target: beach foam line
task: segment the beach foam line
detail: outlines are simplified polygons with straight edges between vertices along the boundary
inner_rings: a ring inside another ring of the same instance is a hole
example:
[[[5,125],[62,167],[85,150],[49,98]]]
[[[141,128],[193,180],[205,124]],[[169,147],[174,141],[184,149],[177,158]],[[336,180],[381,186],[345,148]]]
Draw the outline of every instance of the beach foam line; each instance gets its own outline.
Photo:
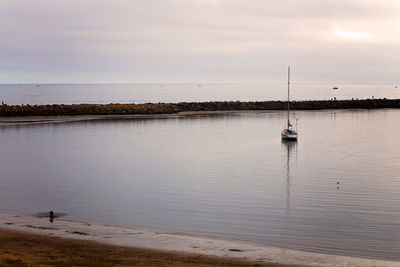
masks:
[[[387,261],[366,259],[344,256],[331,255],[299,251],[274,247],[257,245],[236,241],[223,240],[212,238],[160,231],[154,231],[140,228],[119,226],[95,223],[79,222],[62,219],[56,219],[52,225],[47,218],[39,218],[27,216],[16,215],[5,213],[0,213],[0,227],[5,229],[30,232],[30,233],[85,240],[90,240],[113,245],[144,248],[151,249],[186,253],[231,258],[252,261],[293,265],[322,266],[400,266],[400,262]]]

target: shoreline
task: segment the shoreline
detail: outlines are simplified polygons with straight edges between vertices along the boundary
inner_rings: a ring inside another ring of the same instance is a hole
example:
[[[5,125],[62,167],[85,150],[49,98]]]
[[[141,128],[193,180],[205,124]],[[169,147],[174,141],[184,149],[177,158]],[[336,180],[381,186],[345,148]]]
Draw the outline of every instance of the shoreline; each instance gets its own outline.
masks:
[[[352,257],[305,252],[269,246],[262,246],[240,241],[227,240],[193,235],[186,233],[180,233],[164,231],[158,231],[140,228],[87,222],[80,222],[57,218],[52,225],[47,218],[39,218],[27,216],[9,214],[2,212],[0,214],[0,228],[13,231],[20,231],[40,235],[91,241],[117,246],[156,250],[195,255],[199,255],[267,264],[299,265],[310,266],[399,266],[400,262],[367,259]]]
[[[78,121],[105,120],[113,120],[136,119],[161,119],[183,117],[206,115],[229,115],[237,113],[263,113],[284,112],[279,110],[219,110],[217,111],[187,111],[171,114],[136,114],[122,115],[118,114],[108,115],[70,115],[48,116],[28,116],[20,117],[22,116],[2,117],[0,115],[0,124],[30,123],[44,123]]]
[[[238,114],[273,113],[287,112],[283,110],[216,110],[214,111],[187,111],[171,114],[127,114],[123,115],[119,114],[107,115],[69,115],[47,116],[26,116],[22,117],[20,116],[4,117],[0,116],[0,126],[8,125],[21,124],[55,123],[85,121],[108,120],[128,120],[132,119],[141,120],[162,119],[197,116],[230,115]],[[346,109],[325,109],[303,110],[297,110],[297,112],[317,112],[340,111],[364,111],[367,109],[359,108],[350,108]],[[395,108],[386,108],[389,109],[397,109]]]

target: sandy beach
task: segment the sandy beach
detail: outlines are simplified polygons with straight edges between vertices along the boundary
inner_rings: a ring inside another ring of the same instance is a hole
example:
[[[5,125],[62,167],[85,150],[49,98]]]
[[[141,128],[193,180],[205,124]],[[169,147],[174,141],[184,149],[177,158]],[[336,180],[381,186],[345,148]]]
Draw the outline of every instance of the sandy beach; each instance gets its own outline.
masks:
[[[153,114],[115,115],[87,115],[65,116],[37,116],[15,117],[0,117],[0,125],[30,124],[62,123],[63,122],[91,121],[104,120],[141,120],[164,119],[193,116],[232,115],[238,113],[262,113],[281,112],[283,111],[269,110],[230,110],[226,111],[190,111],[182,112],[174,114]]]
[[[304,252],[266,246],[260,246],[248,243],[230,240],[218,239],[181,233],[161,231],[130,227],[103,224],[87,222],[76,222],[58,218],[51,224],[47,218],[40,218],[2,213],[0,215],[0,225],[3,230],[18,231],[50,237],[70,238],[78,240],[95,241],[104,244],[117,246],[137,248],[194,255],[201,255],[209,257],[214,257],[266,264],[274,263],[288,265],[313,266],[400,266],[400,262],[395,262],[365,259],[341,256]]]
[[[36,116],[14,117],[0,117],[0,125],[27,124],[59,123],[66,122],[86,121],[107,120],[140,120],[163,119],[183,117],[202,116],[225,116],[223,115],[229,116],[237,114],[244,114],[267,113],[281,113],[286,111],[276,110],[218,110],[216,111],[186,111],[173,114],[140,114],[118,115],[86,115],[64,116]],[[322,109],[320,110],[301,110],[301,112],[328,112],[331,110]],[[359,110],[364,110],[362,109],[351,109],[352,111]],[[349,109],[341,109],[344,111]],[[341,110],[340,108],[335,110]]]
[[[288,266],[278,264],[266,263],[268,264],[226,258],[205,256],[183,253],[169,252],[149,249],[118,246],[110,245],[98,242],[56,237],[34,234],[26,232],[0,229],[0,266],[264,266],[271,267]]]

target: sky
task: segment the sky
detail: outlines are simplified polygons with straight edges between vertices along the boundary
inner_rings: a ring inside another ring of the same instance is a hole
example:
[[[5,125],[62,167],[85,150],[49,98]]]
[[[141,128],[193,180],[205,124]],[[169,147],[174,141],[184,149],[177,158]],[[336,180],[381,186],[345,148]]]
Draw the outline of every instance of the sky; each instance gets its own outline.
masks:
[[[0,0],[0,83],[113,83],[222,82],[278,82],[286,79],[286,69],[289,64],[292,70],[292,79],[301,82],[398,82],[400,78],[400,0],[181,0]]]

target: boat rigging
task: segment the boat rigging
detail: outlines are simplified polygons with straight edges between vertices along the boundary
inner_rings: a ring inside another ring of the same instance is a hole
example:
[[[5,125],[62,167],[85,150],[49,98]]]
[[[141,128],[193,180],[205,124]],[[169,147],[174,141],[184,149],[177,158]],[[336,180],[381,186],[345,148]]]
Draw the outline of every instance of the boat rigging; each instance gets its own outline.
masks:
[[[283,140],[297,140],[298,134],[293,128],[292,124],[290,122],[290,65],[288,68],[288,90],[287,109],[287,127],[283,129],[282,133],[281,131],[281,136]]]

